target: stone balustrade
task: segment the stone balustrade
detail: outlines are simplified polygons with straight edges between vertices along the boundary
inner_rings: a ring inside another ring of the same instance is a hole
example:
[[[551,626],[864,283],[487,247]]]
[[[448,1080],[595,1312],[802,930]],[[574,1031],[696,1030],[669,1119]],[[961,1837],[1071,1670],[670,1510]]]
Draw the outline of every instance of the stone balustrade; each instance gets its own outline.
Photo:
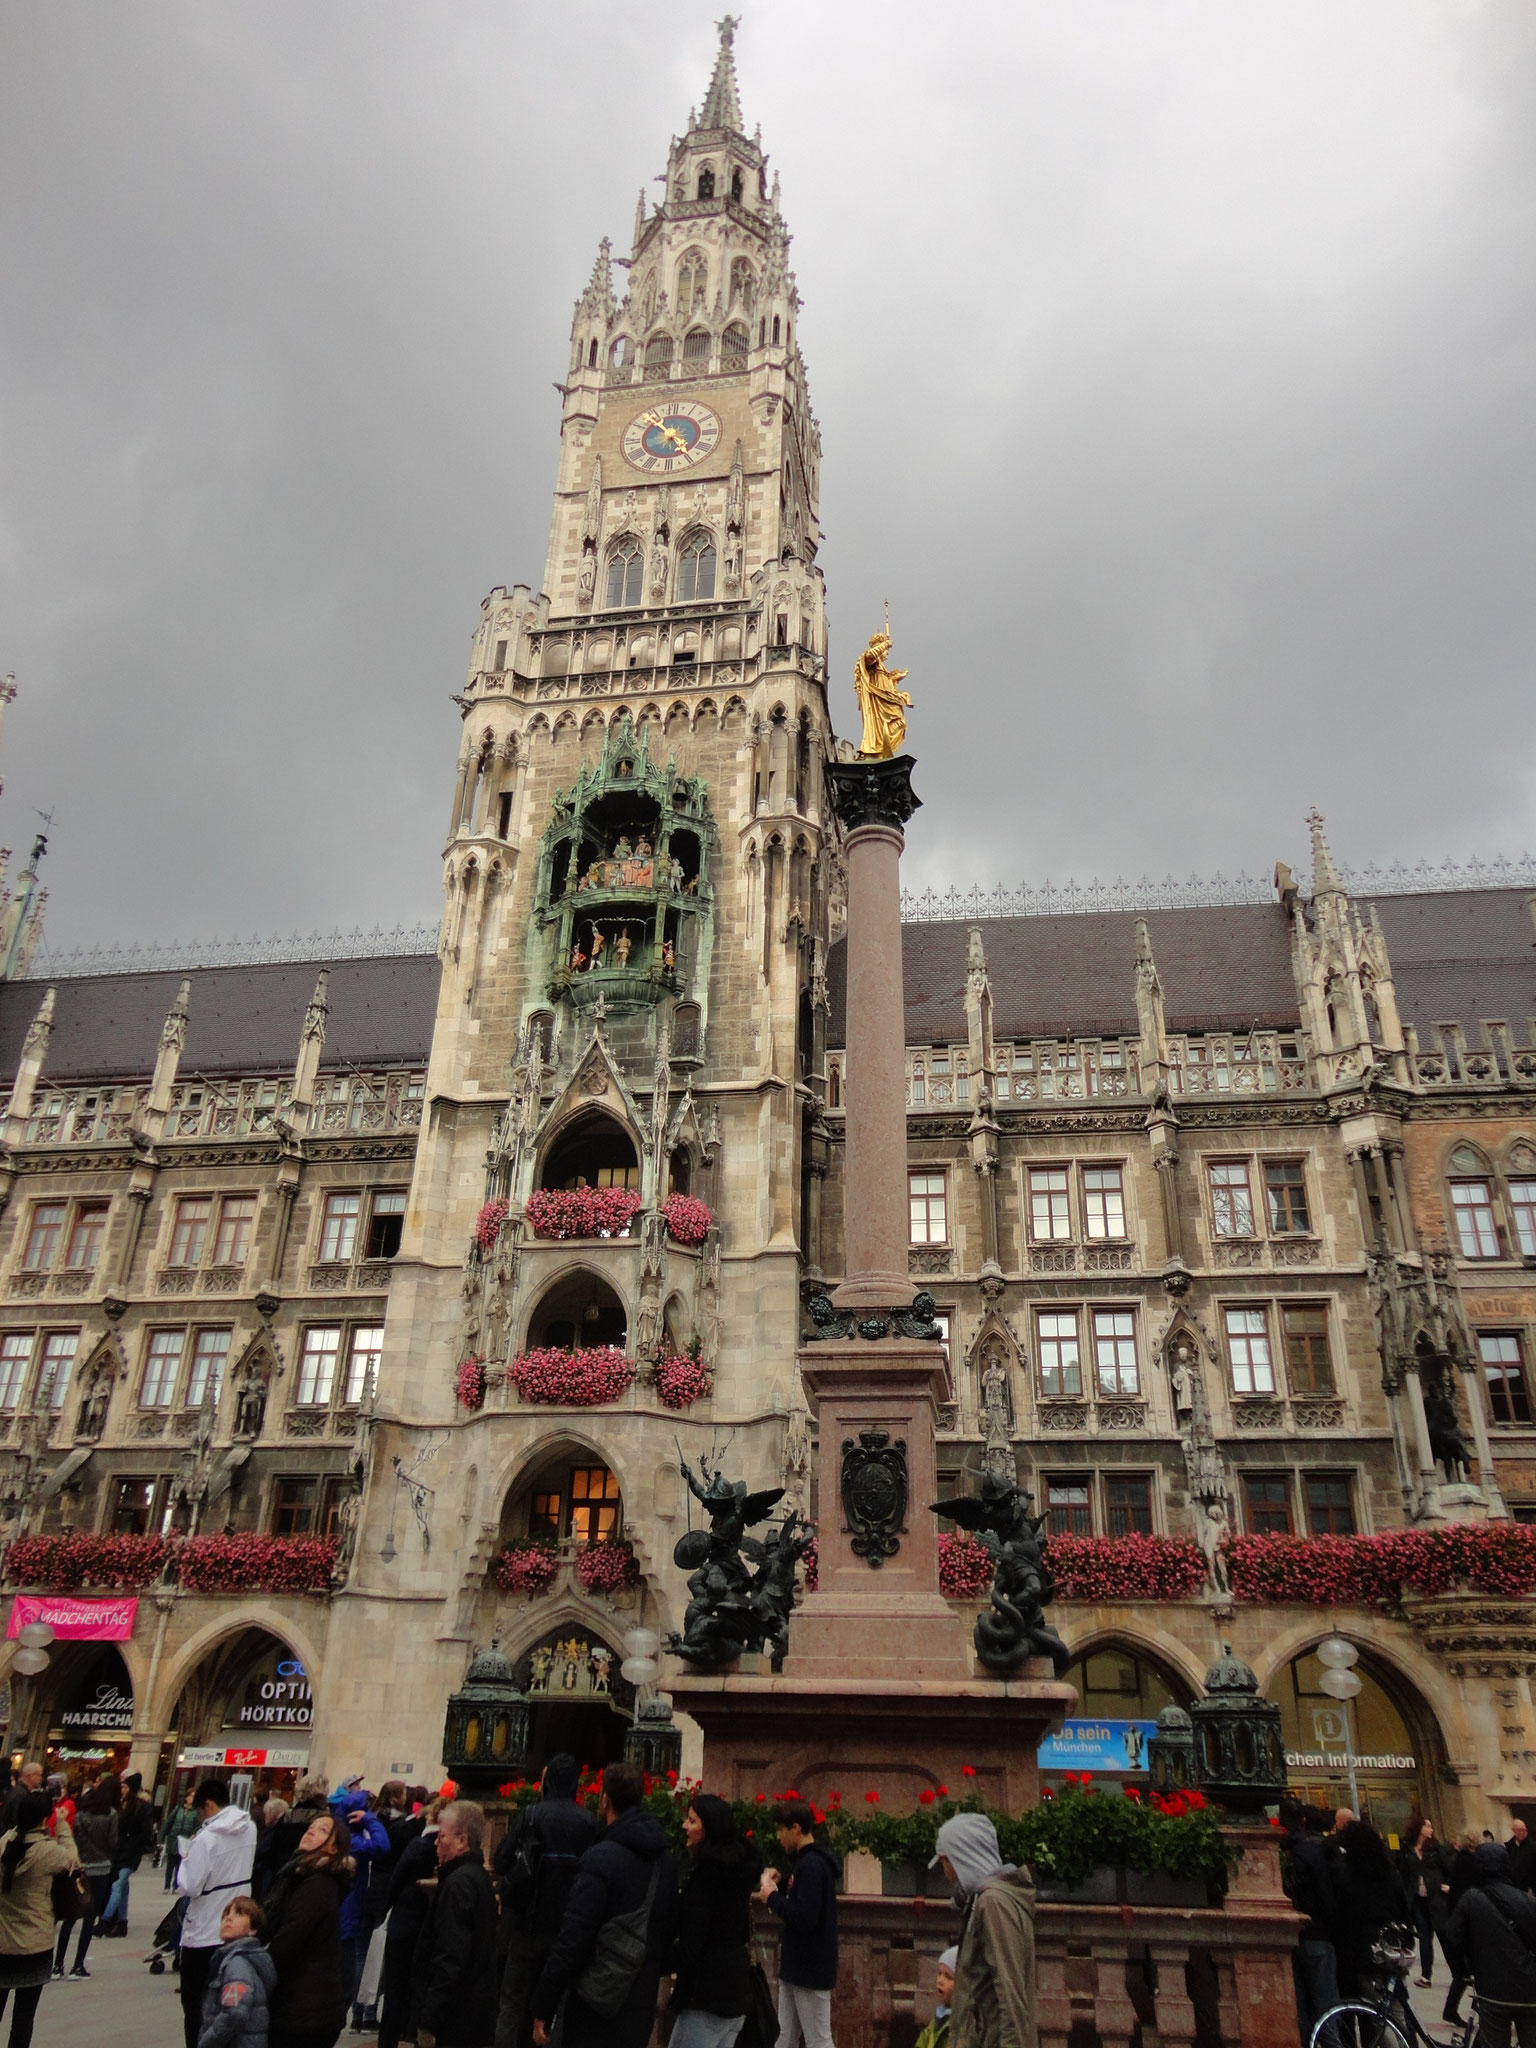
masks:
[[[1038,1903],[1035,1923],[1039,2048],[1130,2048],[1137,2042],[1179,2048],[1294,2048],[1298,2027],[1290,1959],[1299,1925],[1280,1886],[1278,1839],[1268,1828],[1234,1829],[1243,1854],[1222,1908]],[[909,2048],[933,2013],[936,1959],[960,1938],[961,1918],[945,1900],[851,1894],[839,1899],[839,1982],[833,1998],[833,2034],[840,2048]],[[776,1980],[779,1921],[760,1907],[754,1914],[769,1976]]]

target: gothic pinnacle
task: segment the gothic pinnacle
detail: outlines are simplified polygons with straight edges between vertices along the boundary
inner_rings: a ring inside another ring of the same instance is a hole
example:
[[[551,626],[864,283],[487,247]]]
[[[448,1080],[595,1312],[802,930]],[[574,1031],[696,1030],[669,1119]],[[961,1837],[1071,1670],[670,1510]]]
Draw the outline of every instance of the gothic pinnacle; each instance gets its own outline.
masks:
[[[706,129],[724,129],[737,134],[742,134],[742,119],[733,52],[733,38],[740,19],[727,13],[716,25],[720,35],[720,45],[713,76],[702,107],[699,125]]]
[[[1335,867],[1324,829],[1325,820],[1322,813],[1314,807],[1307,815],[1311,838],[1313,866],[1313,898],[1321,894],[1342,892],[1343,884]]]

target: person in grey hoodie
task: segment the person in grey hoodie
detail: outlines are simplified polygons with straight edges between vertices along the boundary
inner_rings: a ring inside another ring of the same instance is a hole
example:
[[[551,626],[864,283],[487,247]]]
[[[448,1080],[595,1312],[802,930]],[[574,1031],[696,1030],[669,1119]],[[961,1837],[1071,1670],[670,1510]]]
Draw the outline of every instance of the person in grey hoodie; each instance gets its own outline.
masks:
[[[197,2048],[268,2048],[270,1996],[276,1983],[276,1965],[262,1944],[267,1925],[263,1911],[252,1898],[244,1896],[231,1900],[223,1910],[220,1925],[222,1941],[213,1961],[203,2001]]]
[[[1002,1858],[994,1825],[985,1814],[968,1812],[952,1815],[939,1829],[932,1865],[940,1864],[954,1886],[953,1902],[966,1918],[960,1945],[952,2000],[949,2048],[1038,2048],[1034,1928],[1035,1890],[1029,1876]]]

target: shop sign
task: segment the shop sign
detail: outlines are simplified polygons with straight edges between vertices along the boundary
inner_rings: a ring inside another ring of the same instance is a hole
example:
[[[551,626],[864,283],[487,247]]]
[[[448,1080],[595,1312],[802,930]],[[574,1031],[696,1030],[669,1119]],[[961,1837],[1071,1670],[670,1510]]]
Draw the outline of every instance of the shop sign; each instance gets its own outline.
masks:
[[[1341,1774],[1347,1773],[1352,1758],[1345,1752],[1320,1751],[1316,1752],[1287,1752],[1285,1760],[1289,1769],[1322,1769]],[[1413,1771],[1417,1769],[1415,1756],[1385,1753],[1355,1753],[1352,1760],[1356,1769]]]
[[[307,1728],[312,1722],[312,1689],[302,1664],[292,1657],[279,1657],[253,1675],[247,1686],[245,1700],[238,1713],[237,1723],[240,1727]]]
[[[245,1770],[265,1768],[276,1769],[305,1767],[309,1760],[308,1748],[227,1748],[216,1746],[200,1746],[183,1749],[177,1758],[178,1768],[220,1767]]]
[[[59,1716],[59,1725],[66,1730],[99,1732],[108,1731],[132,1731],[134,1715],[134,1700],[131,1694],[124,1694],[113,1679],[104,1679],[96,1687],[92,1697]]]
[[[60,1640],[110,1642],[123,1641],[132,1638],[138,1602],[134,1596],[111,1599],[78,1599],[65,1596],[17,1595],[13,1601],[7,1631],[8,1639],[16,1639],[22,1627],[35,1622],[47,1623]]]
[[[1145,1754],[1147,1741],[1157,1732],[1155,1719],[1114,1719],[1070,1720],[1041,1743],[1037,1759],[1041,1769],[1064,1771],[1142,1772],[1146,1769]]]

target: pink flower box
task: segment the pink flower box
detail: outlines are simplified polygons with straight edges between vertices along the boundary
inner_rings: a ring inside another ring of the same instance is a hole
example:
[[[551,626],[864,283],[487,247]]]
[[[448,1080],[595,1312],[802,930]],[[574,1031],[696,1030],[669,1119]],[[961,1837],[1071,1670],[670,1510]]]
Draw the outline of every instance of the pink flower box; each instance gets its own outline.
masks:
[[[553,1543],[529,1542],[511,1546],[498,1555],[493,1568],[496,1585],[504,1592],[539,1594],[546,1590],[557,1574],[559,1562],[558,1553]]]
[[[710,1210],[700,1199],[674,1192],[663,1202],[661,1212],[670,1235],[678,1244],[696,1248],[704,1242],[713,1221]]]
[[[628,1542],[621,1540],[588,1545],[576,1551],[575,1574],[583,1588],[590,1593],[614,1593],[638,1582],[640,1575],[638,1562]]]
[[[620,1399],[635,1377],[635,1361],[613,1345],[572,1351],[547,1346],[518,1355],[509,1363],[507,1376],[524,1402],[560,1406],[597,1406]]]
[[[580,1188],[571,1190],[537,1190],[530,1194],[524,1208],[525,1219],[536,1238],[555,1240],[624,1236],[642,1203],[638,1192],[620,1188]]]
[[[656,1367],[656,1384],[658,1396],[663,1405],[674,1410],[685,1409],[711,1392],[713,1384],[712,1373],[702,1359],[682,1354],[666,1353]]]
[[[505,1199],[498,1198],[485,1203],[480,1210],[474,1230],[475,1241],[484,1250],[492,1250],[508,1213],[509,1204]]]

